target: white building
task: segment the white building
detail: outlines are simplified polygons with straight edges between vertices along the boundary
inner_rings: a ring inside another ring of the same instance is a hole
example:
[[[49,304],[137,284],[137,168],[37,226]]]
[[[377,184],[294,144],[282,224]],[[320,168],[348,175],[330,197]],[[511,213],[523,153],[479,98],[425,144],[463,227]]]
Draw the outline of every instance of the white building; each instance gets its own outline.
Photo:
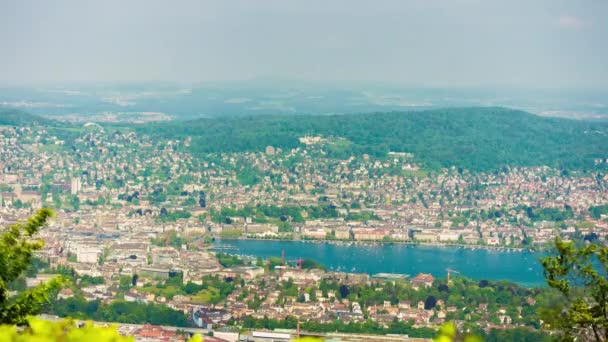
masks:
[[[457,241],[459,238],[459,234],[455,232],[443,232],[439,234],[439,241]]]
[[[74,195],[78,194],[81,190],[82,186],[80,178],[72,178],[71,181],[71,194]]]
[[[77,261],[83,263],[97,263],[101,252],[98,248],[92,248],[82,247],[77,250],[76,257],[77,255]]]

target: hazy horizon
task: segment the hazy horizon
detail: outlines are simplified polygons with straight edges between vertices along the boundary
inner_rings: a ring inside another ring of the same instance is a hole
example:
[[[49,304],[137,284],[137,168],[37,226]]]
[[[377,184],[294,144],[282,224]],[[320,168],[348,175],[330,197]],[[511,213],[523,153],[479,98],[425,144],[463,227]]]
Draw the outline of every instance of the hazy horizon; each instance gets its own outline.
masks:
[[[608,47],[604,41],[608,33],[608,24],[604,18],[608,11],[608,2],[596,0],[570,1],[512,1],[506,2],[471,0],[419,0],[367,2],[361,1],[187,1],[172,2],[150,1],[116,1],[91,2],[62,0],[53,2],[0,0],[0,38],[7,53],[0,55],[0,85],[45,84],[162,82],[190,84],[255,80],[292,80],[327,83],[369,82],[414,87],[483,87],[608,89]]]

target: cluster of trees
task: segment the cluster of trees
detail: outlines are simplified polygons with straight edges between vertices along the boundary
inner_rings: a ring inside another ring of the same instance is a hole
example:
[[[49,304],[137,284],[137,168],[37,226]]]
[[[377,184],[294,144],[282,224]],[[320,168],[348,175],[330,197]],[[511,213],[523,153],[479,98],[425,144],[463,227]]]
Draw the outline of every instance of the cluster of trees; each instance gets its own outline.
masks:
[[[569,205],[565,205],[563,210],[556,208],[544,208],[524,207],[525,212],[532,222],[543,221],[549,221],[558,222],[568,220],[574,218],[574,214],[573,209]]]
[[[265,262],[260,258],[254,263],[258,266],[267,268],[269,270],[275,270],[275,266],[282,266],[283,262],[282,257],[276,257],[272,256],[268,258],[267,262]],[[301,264],[301,269],[315,269],[326,270],[327,268],[322,264],[314,260],[310,259],[302,259]],[[297,261],[295,262],[291,262],[291,266],[296,267],[297,265]],[[311,292],[313,291],[308,291]]]
[[[229,229],[223,228],[220,234],[221,238],[234,239],[241,237],[243,233],[243,230],[241,229]]]
[[[178,234],[176,230],[172,230],[156,238],[152,238],[151,241],[152,244],[158,246],[171,246],[179,250],[183,244],[187,244],[188,241],[189,240]]]
[[[167,201],[167,193],[160,187],[156,187],[148,194],[147,199],[149,201],[153,204],[161,204]]]
[[[297,116],[265,116],[200,119],[195,121],[141,126],[137,130],[156,136],[169,137],[193,137],[190,152],[197,154],[254,151],[263,151],[268,145],[286,150],[301,146],[297,138],[307,135],[344,138],[341,143],[326,146],[325,151],[329,157],[344,158],[366,154],[383,158],[390,151],[413,153],[417,161],[432,169],[455,166],[475,171],[496,170],[505,165],[522,166],[548,165],[556,168],[575,169],[595,169],[594,158],[603,158],[608,147],[608,143],[602,133],[607,129],[607,123],[541,117],[524,112],[502,108],[456,108],[425,111],[343,115],[310,116],[306,121]],[[255,182],[255,178],[246,174],[242,177],[247,183]]]
[[[246,166],[248,167],[244,167],[237,172],[237,179],[240,184],[244,186],[252,186],[257,184],[262,181],[263,177],[262,173],[256,169],[252,167]]]
[[[230,268],[231,267],[244,265],[244,263],[243,259],[237,256],[224,253],[217,253],[216,256],[220,264],[224,267]]]
[[[96,201],[89,200],[91,199],[86,199],[84,202],[84,204],[91,206],[101,206],[107,204],[109,201],[105,198],[101,196],[100,195]]]
[[[487,304],[489,312],[494,312],[499,308],[506,308],[509,315],[517,322],[538,328],[538,315],[535,307],[528,304],[527,299],[531,298],[540,303],[548,302],[555,297],[541,289],[535,289],[525,288],[509,282],[501,281],[496,282],[485,280],[478,282],[463,277],[459,277],[452,280],[448,287],[444,279],[438,279],[432,287],[415,290],[408,284],[403,282],[386,283],[381,285],[383,291],[376,291],[378,284],[367,285],[363,284],[346,286],[335,282],[322,281],[319,288],[325,295],[328,291],[334,291],[339,298],[347,298],[351,301],[360,302],[363,306],[380,305],[386,301],[390,301],[394,306],[402,300],[409,300],[414,306],[420,301],[424,302],[427,309],[434,308],[439,300],[443,300],[446,306],[453,306],[468,309],[448,314],[453,319],[465,319],[467,314],[477,320],[482,317],[476,308],[481,304]],[[521,318],[519,318],[518,306],[522,308]],[[491,316],[491,320],[496,321],[497,317]]]
[[[360,323],[346,323],[337,319],[334,323],[320,323],[312,321],[301,322],[300,329],[305,331],[331,333],[334,332],[384,335],[389,334],[398,334],[407,335],[411,337],[430,338],[436,335],[436,330],[431,328],[414,328],[413,323],[409,322],[396,321],[392,323],[386,328],[379,324],[370,320]],[[297,329],[297,318],[289,316],[283,320],[276,320],[267,318],[259,319],[252,318],[251,316],[246,316],[242,323],[243,327],[251,329]]]
[[[148,284],[139,290],[144,293],[150,293],[170,299],[177,295],[192,296],[193,300],[205,303],[217,303],[225,299],[228,295],[234,291],[235,287],[234,281],[230,279],[226,280],[220,277],[208,275],[203,277],[201,285],[190,282],[184,283],[181,274],[170,278],[163,282],[153,285]]]
[[[436,330],[429,328],[416,328],[412,322],[394,321],[388,327],[384,327],[379,324],[369,320],[362,323],[347,323],[337,320],[331,323],[301,322],[300,327],[302,331],[333,333],[331,332],[386,335],[390,334],[407,335],[414,338],[431,338],[437,335]],[[548,342],[553,340],[550,336],[542,332],[532,330],[528,328],[517,328],[506,330],[493,329],[487,334],[482,330],[478,329],[472,324],[467,324],[467,328],[471,329],[475,332],[463,335],[471,339],[463,339],[466,341],[474,341],[499,342],[508,341],[531,342]],[[251,329],[296,329],[297,325],[297,318],[289,316],[282,320],[276,320],[267,318],[257,319],[247,316],[242,323],[243,327]],[[453,337],[449,341],[463,340]],[[474,336],[478,338],[470,338]]]
[[[179,219],[187,219],[192,217],[192,214],[190,212],[181,210],[172,211],[164,210],[163,212],[162,207],[160,213],[159,217],[159,221],[164,222],[174,222],[178,220]]]
[[[319,269],[324,270],[327,268],[322,264],[317,262],[311,259],[303,259],[301,263],[302,270],[303,269]]]
[[[61,317],[69,317],[77,319],[138,324],[145,324],[166,325],[182,327],[188,327],[188,318],[183,312],[172,309],[164,305],[151,303],[147,304],[143,303],[120,301],[115,301],[109,304],[105,304],[98,300],[88,302],[82,297],[74,297],[55,301],[44,309],[47,313],[57,315]]]
[[[350,221],[363,221],[376,220],[380,220],[380,218],[372,212],[370,211],[362,211],[360,212],[350,212],[346,215],[345,220]]]
[[[132,194],[120,194],[118,197],[118,199],[122,200],[126,200],[127,202],[131,202],[135,204],[137,204],[139,199],[139,195],[140,195],[139,191],[136,191]]]
[[[231,223],[231,218],[235,217],[250,218],[256,223],[283,222],[303,222],[307,219],[336,218],[340,216],[336,206],[326,203],[321,203],[315,206],[302,207],[292,206],[261,205],[256,207],[246,206],[240,209],[225,207],[217,211],[212,209],[209,213],[212,220],[217,223]]]
[[[105,283],[105,279],[103,277],[99,276],[94,277],[86,275],[83,275],[80,279],[80,284],[79,282],[80,287],[86,287],[92,285],[98,285],[103,284]]]
[[[20,126],[36,124],[47,125],[58,125],[59,122],[51,120],[16,109],[8,108],[2,108],[0,111],[0,125],[15,126]]]
[[[608,205],[601,205],[599,206],[593,206],[589,208],[590,216],[595,219],[600,219],[602,215],[608,215]]]
[[[520,342],[548,342],[556,340],[542,331],[535,331],[528,328],[514,328],[512,329],[505,330],[501,329],[492,329],[488,335],[484,336],[484,341],[489,342],[517,341]]]

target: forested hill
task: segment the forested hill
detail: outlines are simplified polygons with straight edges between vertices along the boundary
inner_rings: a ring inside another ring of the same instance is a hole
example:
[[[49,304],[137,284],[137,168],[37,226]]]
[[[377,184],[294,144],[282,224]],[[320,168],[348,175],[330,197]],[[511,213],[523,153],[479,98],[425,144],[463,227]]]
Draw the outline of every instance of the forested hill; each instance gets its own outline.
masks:
[[[457,166],[476,171],[491,170],[507,165],[533,166],[542,165],[572,169],[588,169],[593,167],[595,158],[608,158],[608,124],[604,123],[541,117],[525,112],[503,108],[474,107],[420,111],[345,115],[305,116],[254,116],[248,117],[203,119],[186,122],[142,126],[137,128],[148,133],[181,138],[192,136],[191,152],[197,154],[216,152],[263,151],[267,145],[287,149],[301,146],[297,138],[309,135],[319,135],[323,137],[340,137],[346,139],[325,147],[328,154],[341,158],[365,153],[382,157],[389,151],[413,153],[418,161],[430,168]]]
[[[39,116],[28,113],[21,110],[10,108],[0,108],[0,125],[15,126],[23,126],[35,124],[48,124],[52,121]]]

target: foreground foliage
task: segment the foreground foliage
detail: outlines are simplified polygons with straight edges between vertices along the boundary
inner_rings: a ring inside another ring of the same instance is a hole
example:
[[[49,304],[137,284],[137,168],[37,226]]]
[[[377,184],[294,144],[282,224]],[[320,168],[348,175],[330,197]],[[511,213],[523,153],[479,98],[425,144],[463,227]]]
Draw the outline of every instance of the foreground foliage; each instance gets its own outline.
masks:
[[[32,317],[40,312],[43,306],[50,301],[52,293],[66,283],[65,279],[58,277],[32,289],[23,291],[14,296],[9,296],[9,290],[15,281],[26,272],[32,263],[34,252],[43,248],[43,241],[34,238],[41,228],[45,226],[54,213],[47,209],[42,209],[24,223],[19,223],[8,226],[0,235],[0,342],[49,342],[54,341],[77,342],[92,341],[111,342],[133,341],[133,338],[121,336],[114,328],[95,327],[90,322],[79,328],[72,320],[66,320],[56,323]],[[19,324],[26,328],[18,328]]]
[[[124,336],[119,333],[115,325],[109,326],[97,326],[90,322],[80,325],[70,319],[66,319],[58,322],[53,322],[32,317],[27,318],[29,328],[19,331],[15,325],[4,325],[0,326],[0,342],[54,342],[58,341],[67,342],[87,342],[91,341],[100,342],[127,342],[136,341],[132,336]],[[188,340],[188,342],[203,342],[204,340],[198,333]]]
[[[130,337],[121,336],[118,332],[115,327],[105,327],[95,326],[89,322],[79,328],[73,320],[65,320],[58,322],[53,322],[35,318],[28,318],[27,320],[29,327],[23,331],[19,331],[16,326],[6,325],[0,327],[0,342],[53,342],[57,341],[70,342],[86,342],[90,341],[105,342],[125,342],[134,341],[134,338]]]
[[[479,337],[474,335],[466,335],[459,333],[456,327],[453,323],[447,323],[442,325],[439,331],[438,336],[433,340],[436,342],[451,342],[455,341],[470,342],[480,342],[484,341]]]
[[[559,331],[565,341],[583,340],[594,341],[608,341],[608,281],[606,277],[608,270],[608,248],[590,243],[583,246],[577,246],[572,242],[564,242],[558,236],[555,241],[556,255],[545,257],[542,262],[548,285],[558,290],[562,295],[562,300],[556,302],[544,315],[547,322],[547,328]]]
[[[19,223],[8,226],[0,235],[0,324],[9,324],[28,325],[27,316],[40,313],[41,307],[49,301],[51,291],[60,287],[65,282],[59,277],[29,290],[24,291],[14,296],[9,296],[9,288],[26,270],[32,262],[33,253],[43,247],[43,241],[34,239],[34,235],[44,226],[54,213],[48,209],[42,209],[24,223]]]

